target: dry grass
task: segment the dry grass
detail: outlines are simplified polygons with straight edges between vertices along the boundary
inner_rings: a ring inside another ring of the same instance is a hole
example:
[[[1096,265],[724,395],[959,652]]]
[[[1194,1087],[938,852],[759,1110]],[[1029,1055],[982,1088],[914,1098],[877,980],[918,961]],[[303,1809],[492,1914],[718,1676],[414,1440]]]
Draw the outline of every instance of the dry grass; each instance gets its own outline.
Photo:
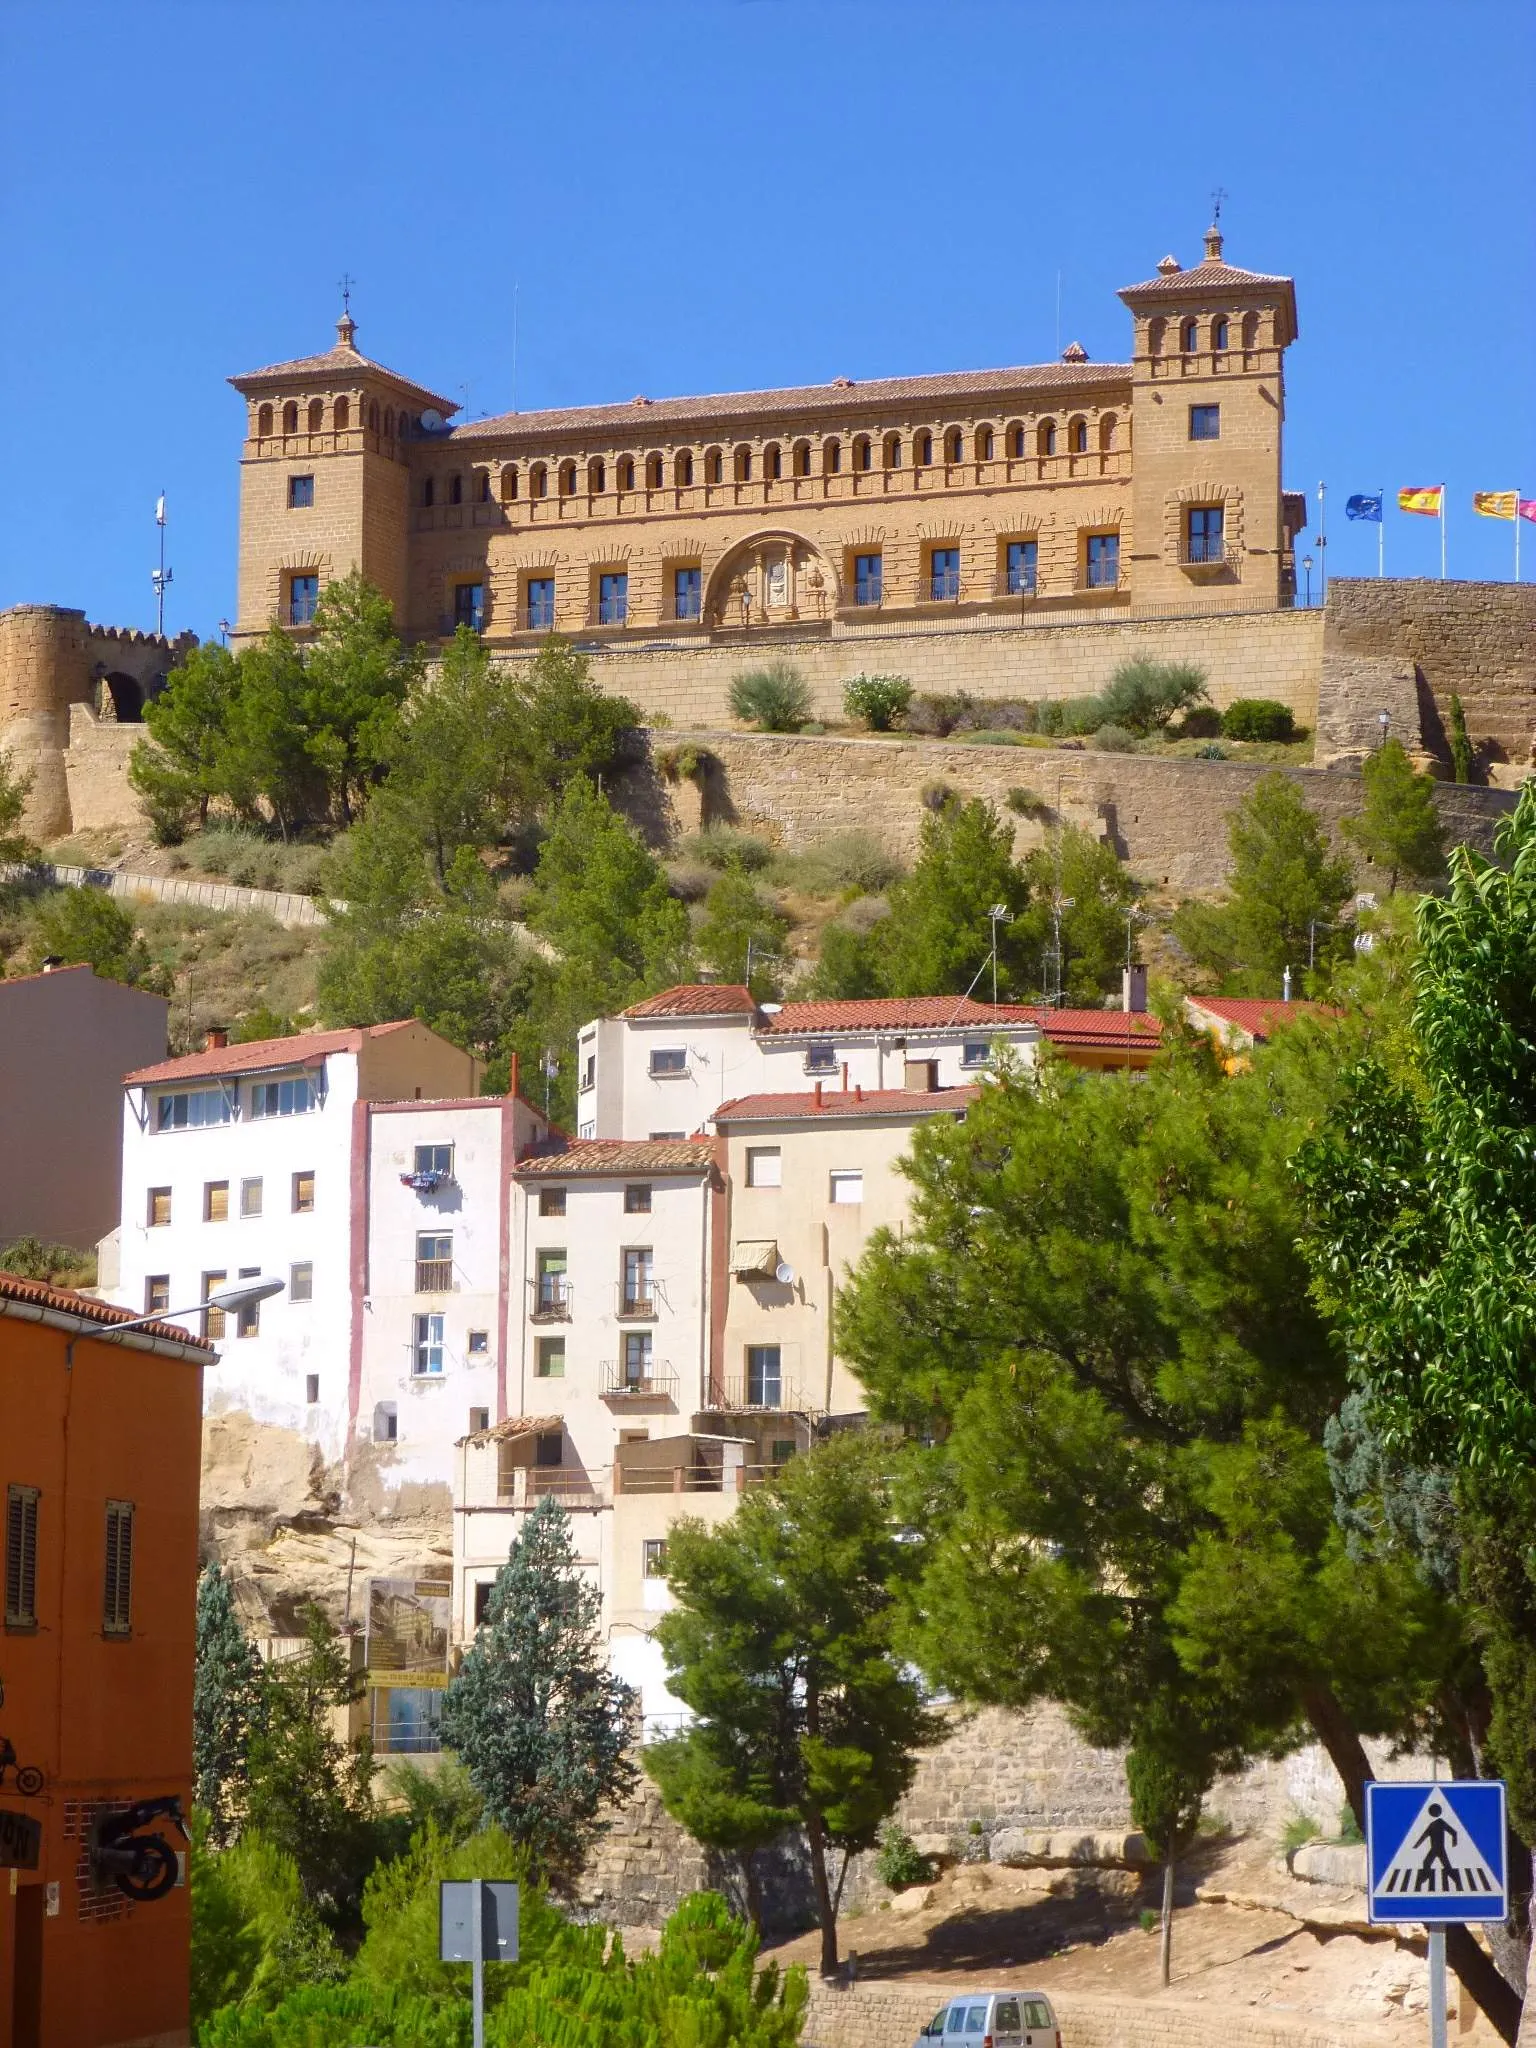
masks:
[[[208,910],[195,906],[142,903],[135,906],[135,918],[156,963],[168,973],[171,984],[170,1036],[174,1053],[195,1050],[210,1025],[235,1025],[243,1015],[259,1009],[301,1018],[313,1009],[324,929],[287,930],[263,913],[241,914]]]

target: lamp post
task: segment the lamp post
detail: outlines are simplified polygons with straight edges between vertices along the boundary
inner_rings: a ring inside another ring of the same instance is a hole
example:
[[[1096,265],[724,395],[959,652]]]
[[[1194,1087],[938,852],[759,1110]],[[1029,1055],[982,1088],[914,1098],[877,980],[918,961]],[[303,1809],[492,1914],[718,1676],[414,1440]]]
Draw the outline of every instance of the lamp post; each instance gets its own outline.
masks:
[[[1303,566],[1305,577],[1305,607],[1310,609],[1311,601],[1311,579],[1314,562],[1312,555],[1308,554],[1303,558]]]
[[[184,1310],[161,1310],[125,1321],[105,1326],[91,1334],[106,1340],[135,1329],[170,1322],[179,1317],[203,1314],[210,1310],[235,1312],[282,1292],[286,1283],[278,1277],[264,1278],[259,1276],[217,1291]],[[78,1340],[71,1338],[66,1347],[66,1367],[72,1367],[74,1343]]]
[[[1383,709],[1378,714],[1378,723],[1380,731],[1380,738],[1379,745],[1384,746],[1388,736],[1391,716],[1389,710]]]

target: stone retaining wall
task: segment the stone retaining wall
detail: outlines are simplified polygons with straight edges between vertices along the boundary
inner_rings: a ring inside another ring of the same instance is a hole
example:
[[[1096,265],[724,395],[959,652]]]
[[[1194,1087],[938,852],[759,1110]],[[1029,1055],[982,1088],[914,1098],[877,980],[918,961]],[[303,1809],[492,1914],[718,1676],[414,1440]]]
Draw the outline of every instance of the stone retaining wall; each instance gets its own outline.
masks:
[[[24,869],[11,867],[2,871],[8,877],[28,876],[48,887],[89,887],[128,901],[159,901],[241,913],[264,912],[289,929],[325,924],[325,908],[314,899],[298,893],[262,890],[209,879],[144,874],[63,864],[44,863]]]
[[[1315,725],[1323,643],[1323,613],[1303,609],[1147,619],[1001,622],[983,617],[887,626],[834,624],[829,632],[755,632],[708,644],[666,637],[620,647],[581,644],[602,690],[630,697],[649,719],[663,716],[675,726],[718,725],[728,713],[731,677],[775,658],[789,661],[806,678],[817,717],[842,719],[842,686],[860,672],[900,673],[921,692],[969,692],[979,697],[1057,698],[1095,693],[1122,663],[1139,658],[1194,662],[1206,670],[1212,701],[1220,707],[1239,697],[1269,697],[1291,705],[1299,725]]]
[[[1056,815],[1108,839],[1139,880],[1179,891],[1215,888],[1228,870],[1226,818],[1268,769],[1249,764],[1053,748],[979,746],[954,742],[752,734],[711,728],[689,736],[716,764],[705,777],[704,816],[739,822],[792,849],[853,828],[868,830],[906,858],[918,850],[924,788],[942,782],[965,796],[983,796],[1002,809],[1011,788],[1025,787],[1046,806],[1044,819],[1019,819],[1014,840],[1019,852],[1038,842]],[[1490,851],[1494,827],[1515,800],[1510,792],[1440,784],[1435,792],[1450,839]],[[1361,807],[1360,779],[1353,773],[1297,768],[1285,770],[1332,832]],[[655,806],[655,778],[649,771],[627,784],[624,799],[637,814]],[[671,807],[676,815],[693,795],[685,784]],[[670,743],[667,732],[651,732],[653,753]]]

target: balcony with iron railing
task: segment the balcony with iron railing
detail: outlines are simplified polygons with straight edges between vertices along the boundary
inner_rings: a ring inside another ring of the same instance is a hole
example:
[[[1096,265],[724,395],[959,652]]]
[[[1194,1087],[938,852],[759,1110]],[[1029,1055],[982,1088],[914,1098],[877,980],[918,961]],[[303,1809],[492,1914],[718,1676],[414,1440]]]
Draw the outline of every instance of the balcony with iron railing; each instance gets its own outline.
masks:
[[[1240,567],[1240,552],[1227,545],[1222,537],[1209,538],[1190,536],[1185,539],[1179,555],[1180,566],[1195,576],[1209,579],[1223,574],[1236,576]]]
[[[620,1282],[616,1294],[616,1315],[618,1319],[628,1321],[656,1321],[659,1310],[659,1296],[653,1284],[627,1285]]]
[[[562,1279],[557,1282],[547,1276],[535,1282],[535,1291],[529,1319],[538,1323],[571,1320],[573,1291],[569,1283]]]
[[[600,1369],[600,1392],[602,1399],[627,1404],[639,1404],[647,1402],[667,1402],[675,1407],[679,1388],[678,1376],[668,1361],[646,1360],[642,1370],[627,1360],[605,1360]]]
[[[1078,566],[1074,581],[1074,590],[1080,593],[1094,593],[1104,595],[1114,595],[1122,586],[1122,577],[1118,561],[1108,562],[1087,562]]]
[[[415,1262],[415,1293],[420,1294],[436,1294],[454,1291],[453,1264],[451,1259],[428,1259],[418,1258]]]
[[[721,1413],[797,1413],[810,1412],[798,1386],[784,1376],[752,1375],[742,1377],[711,1380],[703,1404],[705,1410]]]

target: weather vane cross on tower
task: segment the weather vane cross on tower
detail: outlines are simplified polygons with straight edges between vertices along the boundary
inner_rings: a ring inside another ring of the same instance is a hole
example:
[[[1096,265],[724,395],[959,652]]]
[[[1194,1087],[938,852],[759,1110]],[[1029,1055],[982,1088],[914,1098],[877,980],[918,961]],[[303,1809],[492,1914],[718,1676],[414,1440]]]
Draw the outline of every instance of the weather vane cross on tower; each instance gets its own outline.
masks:
[[[1213,225],[1219,224],[1222,205],[1228,194],[1224,188],[1219,186],[1212,191],[1213,211]]]
[[[343,276],[339,283],[339,287],[343,300],[344,314],[350,314],[350,293],[354,283],[349,273],[344,272]]]

